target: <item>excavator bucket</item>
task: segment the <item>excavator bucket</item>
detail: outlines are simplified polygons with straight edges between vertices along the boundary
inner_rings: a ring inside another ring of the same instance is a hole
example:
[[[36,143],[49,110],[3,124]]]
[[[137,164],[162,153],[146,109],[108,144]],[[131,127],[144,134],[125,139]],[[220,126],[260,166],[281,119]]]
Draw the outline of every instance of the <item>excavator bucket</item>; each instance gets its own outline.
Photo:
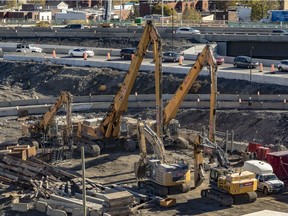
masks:
[[[134,165],[134,172],[137,179],[141,179],[145,178],[146,169],[146,165],[144,164],[140,164],[139,162],[135,162]]]

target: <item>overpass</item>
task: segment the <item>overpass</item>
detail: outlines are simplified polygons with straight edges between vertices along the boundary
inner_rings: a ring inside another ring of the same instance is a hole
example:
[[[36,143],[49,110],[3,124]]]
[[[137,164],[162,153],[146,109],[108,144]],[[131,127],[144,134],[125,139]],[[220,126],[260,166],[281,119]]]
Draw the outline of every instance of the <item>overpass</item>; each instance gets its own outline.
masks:
[[[201,31],[201,35],[185,35],[175,34],[176,28],[158,27],[157,29],[162,38],[167,40],[171,39],[177,40],[186,39],[195,42],[205,43],[208,42],[216,42],[218,45],[218,53],[225,56],[250,55],[253,46],[253,57],[262,58],[284,59],[288,57],[287,53],[288,47],[288,35],[284,35],[272,33],[272,30],[260,28],[241,28],[241,27],[225,28],[201,27],[197,28]],[[46,38],[54,38],[60,41],[69,38],[74,38],[92,40],[90,39],[99,40],[102,38],[120,40],[125,40],[128,42],[137,42],[141,36],[144,28],[140,27],[103,28],[76,29],[70,30],[71,29],[30,27],[26,28],[18,27],[0,27],[0,38],[4,41],[8,41],[11,39],[40,41]]]

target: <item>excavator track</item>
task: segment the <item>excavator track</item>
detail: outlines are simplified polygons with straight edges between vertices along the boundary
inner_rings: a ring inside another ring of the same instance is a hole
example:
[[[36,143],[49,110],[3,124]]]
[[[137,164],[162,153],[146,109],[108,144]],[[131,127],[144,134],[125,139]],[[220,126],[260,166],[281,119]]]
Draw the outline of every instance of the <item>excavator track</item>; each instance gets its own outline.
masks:
[[[233,198],[234,204],[242,204],[251,203],[255,201],[256,201],[257,197],[257,193],[255,192],[249,192],[244,194],[234,195]]]
[[[205,197],[210,198],[220,203],[224,206],[229,206],[233,205],[233,196],[229,194],[213,189],[206,189],[201,191],[201,197]]]
[[[140,188],[148,190],[151,194],[163,197],[167,196],[169,192],[168,187],[159,185],[151,181],[147,180],[145,181],[140,181],[139,180],[138,185]]]

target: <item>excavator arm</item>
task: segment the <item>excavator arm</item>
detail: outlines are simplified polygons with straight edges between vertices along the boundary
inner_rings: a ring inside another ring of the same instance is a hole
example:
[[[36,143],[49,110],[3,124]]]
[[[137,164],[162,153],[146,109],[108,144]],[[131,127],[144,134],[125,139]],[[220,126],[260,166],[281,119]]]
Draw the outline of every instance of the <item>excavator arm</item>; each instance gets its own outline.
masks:
[[[71,122],[71,110],[72,96],[69,92],[65,91],[62,91],[56,101],[54,105],[52,105],[46,113],[41,117],[40,121],[37,122],[29,127],[29,131],[31,135],[31,137],[35,137],[40,135],[41,132],[45,132],[48,126],[50,125],[59,109],[64,105],[67,107],[67,125],[72,125]],[[66,126],[69,127],[71,126]]]
[[[160,163],[164,163],[166,162],[165,155],[165,150],[164,145],[162,141],[158,135],[143,121],[140,119],[138,119],[137,124],[138,141],[139,145],[140,153],[140,158],[139,162],[135,163],[134,171],[137,178],[142,178],[145,176],[145,172],[147,163],[147,151],[146,138],[148,141],[152,146],[155,154],[160,162]]]
[[[148,45],[152,42],[154,46],[154,50],[158,50],[161,45],[161,40],[159,35],[155,27],[152,23],[152,21],[147,21],[144,31],[139,43],[134,57],[131,62],[130,66],[123,83],[120,89],[116,95],[115,95],[113,103],[111,105],[108,113],[101,123],[100,127],[102,132],[106,138],[112,137],[116,137],[118,135],[120,128],[120,120],[123,112],[127,111],[128,103],[128,98],[130,94],[139,70],[141,64],[145,56],[147,51]],[[154,56],[154,59],[160,57],[158,56]]]
[[[215,58],[214,58],[212,49],[210,45],[206,45],[200,54],[197,58],[195,63],[191,69],[189,71],[184,80],[168,103],[164,109],[164,114],[163,121],[164,125],[167,125],[171,120],[175,118],[180,107],[185,97],[188,93],[191,87],[197,78],[204,66],[208,66],[213,72],[214,73],[216,72],[217,66]],[[214,82],[214,80],[211,81]]]

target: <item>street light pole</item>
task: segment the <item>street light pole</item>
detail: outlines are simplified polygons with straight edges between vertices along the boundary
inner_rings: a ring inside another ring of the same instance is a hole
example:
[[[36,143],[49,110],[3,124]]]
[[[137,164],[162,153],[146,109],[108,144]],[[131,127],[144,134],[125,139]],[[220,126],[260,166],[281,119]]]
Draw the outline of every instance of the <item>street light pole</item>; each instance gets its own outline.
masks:
[[[164,12],[163,0],[162,0],[161,7],[161,27],[163,27],[163,24]]]
[[[254,47],[252,46],[250,49],[250,85],[252,88],[252,56]]]
[[[173,12],[173,8],[171,8],[172,20],[172,52],[174,49],[173,41],[174,39],[174,21]]]
[[[251,105],[252,103],[252,96],[251,98],[252,90],[252,61],[253,51],[254,47],[252,46],[251,45],[250,52],[250,95],[248,104]]]

